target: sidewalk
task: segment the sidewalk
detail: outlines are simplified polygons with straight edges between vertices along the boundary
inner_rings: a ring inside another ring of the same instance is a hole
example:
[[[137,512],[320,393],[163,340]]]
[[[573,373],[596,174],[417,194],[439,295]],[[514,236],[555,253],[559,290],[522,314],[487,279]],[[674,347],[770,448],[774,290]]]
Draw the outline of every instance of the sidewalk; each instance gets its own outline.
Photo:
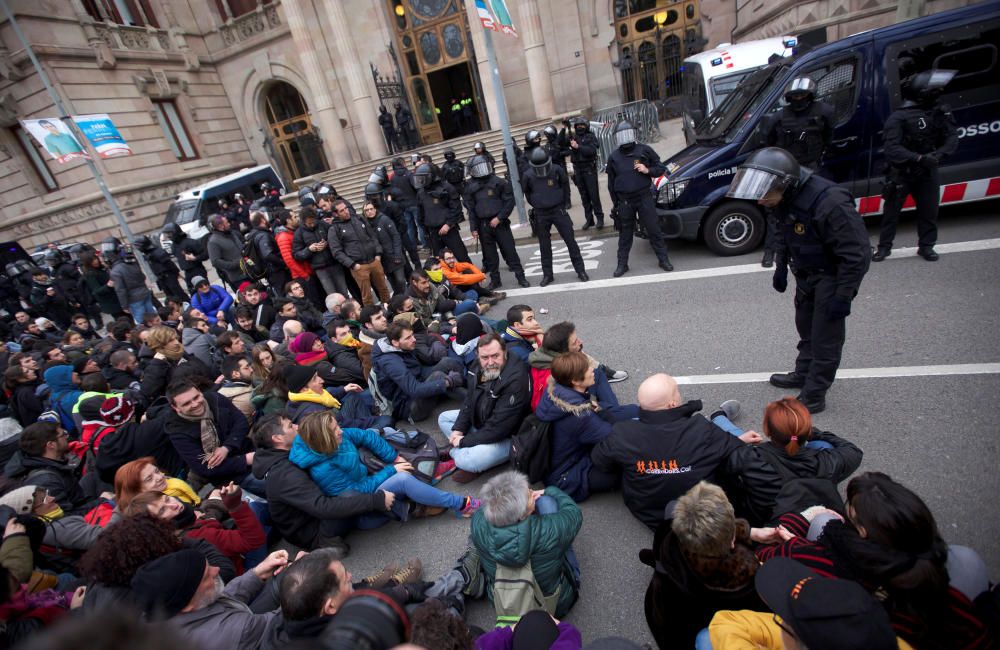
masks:
[[[605,216],[605,226],[603,230],[590,229],[584,233],[582,229],[585,219],[580,197],[575,185],[571,189],[571,206],[568,212],[573,222],[575,234],[598,238],[617,236],[609,216],[612,204],[607,189],[607,176],[602,173],[598,179],[601,201]],[[651,146],[664,161],[686,146],[680,117],[659,123],[661,138]],[[511,214],[512,232],[518,244],[534,241],[529,224],[519,224],[517,210]],[[466,223],[463,232],[463,240],[468,244],[473,241],[468,231],[468,226]]]

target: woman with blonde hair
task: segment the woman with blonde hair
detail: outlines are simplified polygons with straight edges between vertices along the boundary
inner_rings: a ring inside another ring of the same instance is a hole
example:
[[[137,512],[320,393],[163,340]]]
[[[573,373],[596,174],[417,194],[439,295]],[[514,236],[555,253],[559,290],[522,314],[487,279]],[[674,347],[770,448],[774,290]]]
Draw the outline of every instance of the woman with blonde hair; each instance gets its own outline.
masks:
[[[301,421],[296,438],[289,453],[289,460],[298,467],[307,470],[313,480],[327,496],[336,496],[347,491],[369,494],[379,491],[392,493],[434,510],[426,514],[439,514],[446,509],[454,510],[457,516],[470,517],[480,506],[480,500],[470,496],[461,496],[445,492],[420,481],[412,475],[413,467],[373,429],[341,429],[332,410],[309,413]],[[372,475],[361,459],[360,448],[369,449],[385,466]],[[393,510],[404,522],[408,517],[404,505],[402,512],[394,505]]]

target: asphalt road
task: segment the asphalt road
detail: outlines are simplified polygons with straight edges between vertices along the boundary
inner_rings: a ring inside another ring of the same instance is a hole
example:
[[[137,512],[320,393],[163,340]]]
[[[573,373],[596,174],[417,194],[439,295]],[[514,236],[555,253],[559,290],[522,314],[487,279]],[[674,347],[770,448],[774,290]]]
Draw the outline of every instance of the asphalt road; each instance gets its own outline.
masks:
[[[853,441],[866,452],[860,471],[882,470],[916,491],[929,505],[947,542],[972,546],[984,557],[994,579],[1000,578],[1000,511],[994,500],[1000,492],[1000,439],[997,435],[997,398],[1000,394],[1000,331],[996,326],[1000,305],[1000,220],[995,202],[946,211],[941,225],[941,260],[933,265],[901,250],[884,263],[872,265],[849,319],[841,376],[827,395],[828,410],[815,418],[817,425]],[[563,320],[574,320],[587,352],[632,377],[614,388],[622,402],[632,402],[642,378],[659,371],[682,377],[684,397],[703,400],[706,410],[731,397],[742,401],[741,427],[759,428],[764,405],[784,393],[766,384],[766,374],[791,369],[796,349],[791,292],[779,295],[770,288],[770,274],[759,267],[759,253],[735,258],[717,258],[699,243],[671,242],[671,257],[677,270],[672,275],[661,272],[647,242],[636,240],[629,276],[613,282],[616,239],[594,237],[586,245],[591,283],[580,284],[571,269],[557,273],[555,285],[515,291],[495,309],[500,319],[508,306],[521,302],[531,305],[545,327]],[[597,496],[583,504],[584,524],[575,546],[582,568],[582,597],[566,619],[582,630],[585,642],[609,635],[623,636],[640,643],[652,643],[643,614],[643,596],[652,571],[638,561],[638,551],[651,543],[652,534],[628,513],[617,493]],[[446,515],[352,534],[348,568],[359,577],[393,559],[420,555],[428,580],[448,569],[464,549],[469,523]],[[468,605],[468,622],[488,628],[493,618],[492,607],[485,601]],[[912,220],[902,223],[896,245],[915,247],[916,235]],[[523,261],[530,260],[538,245],[519,247]],[[420,430],[437,433],[436,419],[421,424]],[[448,479],[440,487],[462,490]],[[475,493],[484,478],[467,487]],[[517,286],[505,270],[508,287]]]

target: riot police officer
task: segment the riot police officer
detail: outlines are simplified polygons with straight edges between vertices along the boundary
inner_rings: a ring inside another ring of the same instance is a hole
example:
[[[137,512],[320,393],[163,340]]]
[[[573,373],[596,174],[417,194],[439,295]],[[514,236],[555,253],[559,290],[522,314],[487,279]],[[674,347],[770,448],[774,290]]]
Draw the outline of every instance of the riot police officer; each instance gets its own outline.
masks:
[[[261,186],[261,190],[263,197],[260,202],[260,206],[266,210],[279,209],[285,208],[280,198],[280,194],[279,189],[275,187],[269,182],[264,182]]]
[[[561,167],[566,171],[566,158],[569,154],[560,144],[558,132],[553,125],[548,125],[542,130],[546,140],[544,146],[549,153],[553,163]]]
[[[871,260],[880,262],[890,255],[901,208],[907,194],[912,195],[916,205],[918,236],[918,255],[929,261],[938,261],[939,255],[934,249],[937,239],[937,223],[940,181],[938,167],[941,159],[957,150],[958,140],[956,123],[949,108],[939,103],[938,99],[944,88],[957,73],[953,70],[930,70],[915,74],[903,87],[905,102],[889,116],[884,126],[885,154],[889,167],[883,193],[885,201],[884,213],[878,248]]]
[[[651,189],[652,179],[663,174],[666,170],[655,151],[646,145],[637,142],[638,132],[629,122],[623,121],[614,128],[613,139],[616,148],[609,156],[606,167],[609,191],[619,215],[618,264],[613,276],[620,277],[629,271],[628,263],[637,217],[647,233],[653,249],[659,261],[659,267],[665,271],[672,271],[673,267],[668,258],[667,246],[661,230]]]
[[[144,255],[154,274],[158,286],[167,298],[173,299],[181,303],[189,301],[190,297],[182,288],[178,280],[179,270],[169,253],[155,245],[147,235],[141,235],[135,239],[135,246]]]
[[[423,212],[423,221],[426,228],[431,252],[436,256],[440,256],[441,249],[446,247],[451,249],[459,261],[471,262],[460,233],[460,222],[464,219],[460,197],[456,189],[439,175],[437,167],[429,162],[423,162],[416,166],[411,179]]]
[[[573,165],[575,183],[580,194],[585,216],[584,230],[595,227],[595,217],[597,230],[604,229],[604,215],[599,194],[597,162],[600,145],[595,135],[590,132],[589,122],[585,118],[576,117],[572,122],[572,134],[569,138],[570,159]]]
[[[523,267],[516,248],[510,225],[510,216],[515,204],[512,185],[494,174],[493,165],[484,155],[476,155],[470,161],[469,169],[471,178],[466,185],[463,197],[469,216],[470,226],[473,237],[477,237],[483,246],[483,270],[490,275],[491,280],[487,289],[492,292],[502,286],[497,247],[521,287],[529,287],[530,283],[526,280]]]
[[[471,169],[472,161],[478,156],[483,156],[490,164],[492,168],[495,168],[496,162],[494,157],[487,149],[483,142],[476,142],[473,146],[473,155],[466,162],[466,168],[465,172],[466,176],[471,176]]]
[[[554,282],[550,230],[553,225],[566,244],[574,268],[580,280],[585,282],[589,280],[580,250],[574,238],[572,222],[565,208],[569,193],[569,180],[565,170],[553,164],[548,153],[544,148],[538,146],[533,149],[529,162],[530,172],[522,176],[522,185],[526,200],[533,206],[539,243],[543,276],[539,286],[546,286]]]
[[[461,162],[456,159],[456,155],[453,149],[449,147],[443,151],[445,162],[441,167],[442,176],[450,183],[451,183],[460,194],[464,191],[465,175],[465,167]]]
[[[413,147],[415,143],[412,138],[412,134],[414,126],[412,114],[408,108],[398,102],[394,104],[395,112],[395,119],[398,132],[403,150],[407,150]]]
[[[771,123],[766,139],[767,145],[781,148],[789,152],[800,165],[816,170],[821,166],[822,157],[831,140],[833,128],[833,109],[828,103],[815,100],[816,83],[809,77],[801,77],[793,80],[784,96],[786,104]],[[769,213],[767,231],[762,267],[772,267],[774,258],[774,232],[776,228],[773,219]]]
[[[380,105],[379,108],[378,122],[382,131],[387,147],[387,151],[391,154],[399,150],[399,144],[397,138],[396,130],[392,115],[388,111],[384,105]]]
[[[789,265],[795,277],[795,324],[800,338],[795,368],[792,372],[771,375],[770,384],[782,388],[800,388],[799,400],[814,414],[825,409],[825,394],[832,384],[839,366],[846,330],[846,317],[851,313],[851,303],[869,266],[871,252],[867,232],[850,194],[847,190],[801,166],[789,152],[779,148],[763,148],[753,153],[740,167],[727,193],[729,197],[754,201],[773,211],[778,227],[773,287],[781,293],[787,289]]]
[[[530,157],[535,148],[542,148],[542,133],[536,130],[530,130],[525,135],[525,147],[523,151],[518,150],[515,145],[515,153],[517,157],[516,163],[518,168],[519,176],[523,177],[530,167]]]

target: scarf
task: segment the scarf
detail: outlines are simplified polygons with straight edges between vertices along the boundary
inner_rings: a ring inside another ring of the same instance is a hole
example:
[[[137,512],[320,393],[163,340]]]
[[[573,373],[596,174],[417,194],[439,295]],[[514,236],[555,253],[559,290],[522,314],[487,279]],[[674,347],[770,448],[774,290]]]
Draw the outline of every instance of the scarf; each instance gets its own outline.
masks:
[[[308,402],[317,403],[328,408],[337,409],[341,409],[341,403],[326,390],[321,393],[307,392],[297,392],[288,391],[288,400],[294,402]]]
[[[340,340],[335,342],[346,347],[357,349],[362,347],[363,343],[357,339],[354,338],[353,334],[347,334]]]
[[[295,355],[295,360],[298,365],[307,366],[313,365],[327,359],[327,354],[325,350],[319,351],[311,351],[299,353]]]
[[[200,417],[193,417],[184,415],[178,412],[177,415],[182,419],[191,422],[196,422],[200,423],[200,437],[203,452],[206,456],[212,454],[221,444],[221,440],[210,408],[206,407],[206,411],[204,415]]]
[[[451,345],[453,350],[460,358],[464,358],[465,354],[475,349],[479,341],[478,337],[472,339],[464,344],[459,344],[456,340],[452,340]]]

